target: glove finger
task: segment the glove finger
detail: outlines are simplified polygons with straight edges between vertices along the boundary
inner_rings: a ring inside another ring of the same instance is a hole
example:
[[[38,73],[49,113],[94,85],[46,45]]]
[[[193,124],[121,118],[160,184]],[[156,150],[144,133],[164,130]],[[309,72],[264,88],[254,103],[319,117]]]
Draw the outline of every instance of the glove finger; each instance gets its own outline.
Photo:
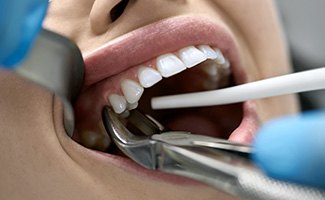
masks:
[[[283,118],[271,122],[262,127],[257,136],[253,144],[255,151],[253,155],[253,159],[258,166],[268,175],[274,178],[325,189],[325,112],[315,112],[311,113],[307,113],[301,116]]]

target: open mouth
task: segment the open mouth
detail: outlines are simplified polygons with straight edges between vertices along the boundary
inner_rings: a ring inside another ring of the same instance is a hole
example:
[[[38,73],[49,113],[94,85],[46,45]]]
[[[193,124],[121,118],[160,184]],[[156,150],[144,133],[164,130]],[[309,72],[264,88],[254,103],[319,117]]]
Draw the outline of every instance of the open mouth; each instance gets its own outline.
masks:
[[[113,154],[109,138],[100,126],[102,108],[108,104],[117,114],[126,115],[133,109],[139,109],[153,117],[169,129],[187,131],[197,134],[207,135],[220,138],[232,138],[244,143],[249,143],[258,125],[255,111],[249,102],[222,106],[155,111],[150,108],[150,99],[155,96],[175,94],[198,91],[204,91],[232,86],[245,82],[245,74],[240,67],[238,54],[232,39],[226,28],[217,25],[206,19],[182,16],[168,19],[155,23],[134,31],[114,40],[86,57],[86,85],[76,104],[77,130],[74,136],[75,140],[87,147]],[[84,135],[94,135],[89,137]]]
[[[156,59],[156,63],[157,71],[151,68],[141,68],[138,72],[138,77],[140,81],[140,87],[149,87],[144,92],[138,103],[138,108],[156,119],[168,129],[175,130],[189,131],[193,133],[213,136],[216,137],[228,138],[230,134],[238,125],[242,118],[242,105],[221,106],[212,108],[198,108],[166,110],[152,110],[150,107],[150,99],[155,96],[188,92],[202,91],[226,87],[234,84],[229,61],[224,56],[220,50],[206,45],[200,45],[196,47],[192,46],[183,48],[176,52],[162,55]],[[230,115],[229,110],[238,110]],[[114,101],[111,104],[114,110]],[[231,123],[225,121],[230,119]]]

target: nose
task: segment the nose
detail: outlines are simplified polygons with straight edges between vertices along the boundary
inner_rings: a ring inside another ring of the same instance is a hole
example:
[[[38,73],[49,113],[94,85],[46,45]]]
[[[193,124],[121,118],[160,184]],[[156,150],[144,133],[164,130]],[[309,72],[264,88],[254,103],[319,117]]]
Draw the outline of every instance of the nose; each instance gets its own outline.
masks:
[[[110,23],[111,24],[119,18],[123,13],[125,9],[128,4],[129,0],[96,0],[94,3],[89,16],[91,29],[92,29],[93,33],[97,34],[101,34],[105,32],[106,32],[109,27]]]

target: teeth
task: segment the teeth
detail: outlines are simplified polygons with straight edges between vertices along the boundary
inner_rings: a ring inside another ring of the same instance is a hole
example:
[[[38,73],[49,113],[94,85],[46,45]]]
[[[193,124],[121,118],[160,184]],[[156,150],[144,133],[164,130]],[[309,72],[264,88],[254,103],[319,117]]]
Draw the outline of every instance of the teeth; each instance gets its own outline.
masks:
[[[209,46],[207,45],[200,45],[198,48],[204,53],[208,60],[209,59],[213,60],[216,59],[218,57],[218,53]]]
[[[219,84],[220,83],[216,80],[212,80],[208,79],[206,80],[204,80],[203,85],[204,89],[208,90],[212,90],[218,88]]]
[[[138,76],[140,83],[144,88],[148,88],[152,86],[161,80],[162,80],[162,77],[159,72],[151,68],[147,67],[141,67],[138,72]]]
[[[202,68],[205,73],[211,77],[218,77],[219,73],[218,75],[218,65],[213,61],[208,62],[204,63],[204,66]]]
[[[132,104],[128,104],[127,106],[127,109],[130,110],[136,109],[138,106],[138,102]]]
[[[80,131],[80,141],[82,145],[91,149],[102,151],[107,151],[111,143],[111,139],[110,138],[106,133],[106,131],[104,132],[98,129],[94,130],[96,131],[90,130],[84,130]],[[101,129],[100,126],[99,128]]]
[[[186,69],[186,67],[184,63],[173,54],[164,54],[166,55],[159,56],[157,59],[157,66],[158,70],[163,77],[167,78],[176,74]]]
[[[230,62],[226,59],[225,58],[225,62],[222,66],[224,70],[226,75],[230,75],[231,73]]]
[[[126,110],[127,104],[126,99],[122,96],[115,94],[113,94],[109,96],[109,101],[111,105],[112,106],[114,111],[119,114],[120,114]]]
[[[210,61],[205,62],[203,66],[202,67],[203,71],[208,75],[208,79],[205,79],[203,82],[203,86],[206,90],[210,90],[218,88],[218,84],[220,77],[218,69],[218,64],[214,61],[210,60]]]
[[[132,104],[136,103],[140,99],[142,94],[143,94],[144,88],[142,86],[135,82],[131,80],[124,80],[123,82],[122,80],[121,87],[122,91],[128,103]]]
[[[202,86],[208,90],[226,86],[227,85],[220,83],[224,80],[226,80],[231,73],[231,69],[229,61],[225,58],[220,50],[216,48],[212,48],[207,45],[200,45],[196,47],[192,46],[185,47],[179,50],[177,55],[169,53],[157,57],[156,62],[156,70],[151,66],[138,66],[138,82],[128,79],[121,81],[121,90],[123,94],[122,96],[117,94],[112,94],[107,98],[114,111],[122,116],[127,114],[130,110],[137,108],[140,99],[144,91],[144,88],[149,88],[162,80],[162,77],[167,78],[177,74],[188,68],[191,68],[200,64],[201,69],[208,75],[207,79],[202,80]]]
[[[200,50],[193,46],[188,47],[184,48],[179,51],[179,55],[181,59],[185,64],[187,68],[191,68],[206,60],[207,58],[204,53],[200,51]]]
[[[131,111],[127,110],[125,111],[119,115],[121,116],[119,117],[126,118],[130,116],[130,112]]]
[[[218,55],[216,59],[215,59],[218,64],[223,65],[225,63],[225,59],[222,53],[219,49],[215,49],[215,51],[217,54]]]

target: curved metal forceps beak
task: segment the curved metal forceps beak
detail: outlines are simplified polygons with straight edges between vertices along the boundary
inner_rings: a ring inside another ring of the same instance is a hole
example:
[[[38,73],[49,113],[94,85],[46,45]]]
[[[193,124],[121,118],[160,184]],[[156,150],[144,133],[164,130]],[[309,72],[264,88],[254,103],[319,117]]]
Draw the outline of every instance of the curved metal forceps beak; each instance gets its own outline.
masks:
[[[154,122],[149,120],[150,119],[141,117],[142,115],[137,114],[137,111],[131,111],[131,119],[138,120],[146,120],[140,123],[146,126],[140,126],[141,131],[146,133],[146,135],[139,136],[132,133],[127,129],[121,118],[116,115],[110,108],[106,106],[103,110],[102,113],[103,122],[106,130],[111,136],[115,143],[119,148],[120,150],[139,164],[147,168],[152,169],[157,169],[156,155],[157,151],[157,142],[150,139],[147,135],[155,134],[160,132],[159,126],[156,126]]]
[[[251,148],[248,146],[237,144],[214,138],[199,135],[195,135],[184,132],[174,132],[176,131],[165,132],[155,126],[156,122],[146,117],[142,118],[141,112],[135,119],[139,125],[142,130],[141,133],[146,132],[144,135],[137,135],[131,132],[126,126],[122,119],[109,108],[105,107],[102,113],[103,122],[107,132],[109,132],[115,143],[126,155],[139,164],[147,168],[190,178],[209,185],[227,193],[234,195],[241,198],[255,200],[314,200],[320,200],[325,198],[325,192],[314,188],[304,187],[290,183],[272,179],[266,176],[252,163],[247,155],[251,153]],[[135,120],[131,118],[129,120]]]

